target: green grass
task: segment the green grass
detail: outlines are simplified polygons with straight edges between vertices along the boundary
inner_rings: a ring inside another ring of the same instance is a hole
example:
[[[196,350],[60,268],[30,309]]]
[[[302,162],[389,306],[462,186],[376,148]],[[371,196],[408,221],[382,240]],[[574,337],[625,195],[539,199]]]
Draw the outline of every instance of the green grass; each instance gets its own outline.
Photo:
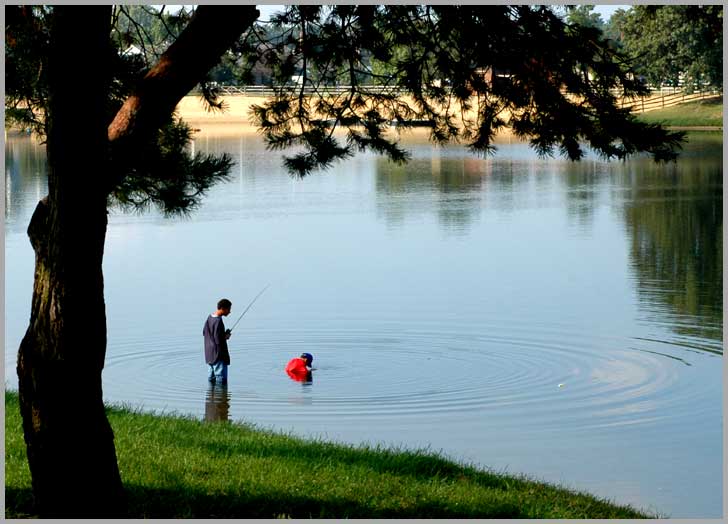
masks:
[[[236,423],[206,423],[190,418],[152,415],[113,406],[106,411],[115,432],[118,461],[128,498],[130,518],[198,518],[202,517],[319,518],[657,518],[627,507],[614,505],[604,500],[520,477],[499,474],[456,463],[429,452],[353,446],[301,439]],[[6,518],[34,517],[28,471],[16,393],[6,391]]]
[[[656,110],[637,115],[640,121],[651,123],[657,123],[673,127],[702,127],[706,126],[717,127],[722,127],[723,121],[723,101],[721,97],[682,104],[668,108]]]

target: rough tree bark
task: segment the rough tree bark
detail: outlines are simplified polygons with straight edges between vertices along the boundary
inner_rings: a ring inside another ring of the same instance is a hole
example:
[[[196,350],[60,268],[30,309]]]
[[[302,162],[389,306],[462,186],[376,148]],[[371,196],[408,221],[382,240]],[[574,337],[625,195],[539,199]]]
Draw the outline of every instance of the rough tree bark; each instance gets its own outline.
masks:
[[[108,97],[111,6],[78,7],[55,6],[52,24],[53,51],[49,63],[49,105],[47,113],[48,195],[38,203],[27,232],[36,255],[33,296],[29,326],[19,348],[17,369],[21,412],[36,509],[42,517],[123,516],[125,511],[124,493],[117,463],[113,432],[103,406],[102,377],[107,341],[102,264],[107,223],[107,197],[110,189],[110,147],[133,147],[135,136],[149,137],[180,100],[200,79],[230,45],[259,15],[253,6],[200,7],[183,34],[160,61],[160,65],[141,84],[138,92],[123,109],[110,127],[105,112]],[[212,23],[216,16],[224,30]],[[145,109],[128,111],[136,105]]]
[[[54,44],[49,61],[49,105],[47,117],[48,195],[37,206],[27,231],[36,256],[36,264],[30,324],[20,346],[18,358],[19,396],[33,489],[38,511],[45,516],[69,516],[63,508],[75,508],[80,516],[91,516],[119,510],[122,491],[111,429],[105,415],[101,387],[101,374],[106,350],[106,324],[103,288],[102,261],[107,220],[106,199],[99,175],[107,170],[106,133],[104,113],[109,77],[107,70],[111,7],[78,8],[58,7],[50,27]],[[93,64],[93,74],[89,74],[89,64]]]

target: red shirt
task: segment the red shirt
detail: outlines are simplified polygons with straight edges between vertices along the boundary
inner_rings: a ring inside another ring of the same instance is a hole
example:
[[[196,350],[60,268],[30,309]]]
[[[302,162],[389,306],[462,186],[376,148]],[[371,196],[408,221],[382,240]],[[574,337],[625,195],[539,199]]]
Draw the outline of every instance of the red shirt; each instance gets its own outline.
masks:
[[[305,376],[308,371],[306,366],[306,362],[303,358],[295,357],[289,361],[285,369],[288,374],[300,375]]]

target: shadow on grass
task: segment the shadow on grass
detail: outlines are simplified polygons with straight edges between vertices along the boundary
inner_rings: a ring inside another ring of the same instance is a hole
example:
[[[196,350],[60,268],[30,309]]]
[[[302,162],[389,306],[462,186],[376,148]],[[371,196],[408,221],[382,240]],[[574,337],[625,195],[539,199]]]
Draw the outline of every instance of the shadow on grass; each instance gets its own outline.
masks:
[[[293,496],[289,493],[268,492],[253,494],[243,492],[210,494],[192,490],[183,487],[178,490],[164,489],[152,489],[135,485],[126,485],[129,504],[129,518],[276,518],[280,517],[299,518],[466,518],[475,517],[471,513],[457,511],[437,503],[427,502],[404,508],[387,507],[381,508],[359,502],[353,499],[328,497],[324,499],[304,496]],[[520,510],[510,503],[489,508],[487,513],[478,516],[484,518],[516,518],[520,516]]]
[[[722,105],[723,103],[723,96],[721,95],[722,96],[700,100],[700,104],[702,105],[709,106],[716,105],[714,106]]]
[[[5,503],[6,511],[5,518],[38,518],[37,514],[34,512],[32,492],[29,488],[12,488],[6,487],[5,492]]]
[[[292,496],[288,494],[265,493],[256,495],[223,493],[211,494],[193,490],[183,487],[177,490],[167,489],[154,489],[136,485],[125,485],[128,503],[127,518],[336,518],[473,518],[472,514],[464,511],[460,512],[436,503],[428,502],[405,508],[379,508],[344,498],[330,498],[323,500],[312,497]],[[9,488],[5,491],[7,512],[5,518],[37,518],[32,505],[32,495],[30,490]],[[512,503],[489,508],[488,512],[478,516],[484,518],[518,518],[522,514]]]

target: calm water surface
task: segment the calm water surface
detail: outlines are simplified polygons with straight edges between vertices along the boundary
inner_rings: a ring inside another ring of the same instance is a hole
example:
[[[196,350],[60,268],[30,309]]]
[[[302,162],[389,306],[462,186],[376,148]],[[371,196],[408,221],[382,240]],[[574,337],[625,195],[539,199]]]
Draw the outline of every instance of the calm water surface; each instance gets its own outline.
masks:
[[[244,420],[265,427],[342,441],[425,447],[499,471],[523,473],[674,517],[718,517],[722,515],[722,136],[694,134],[677,165],[657,166],[648,159],[606,163],[592,158],[577,164],[558,159],[538,159],[525,144],[503,140],[495,157],[475,159],[462,147],[435,148],[416,135],[406,139],[414,159],[401,167],[363,153],[325,173],[294,181],[283,170],[279,153],[266,152],[257,135],[202,131],[195,143],[196,151],[229,152],[238,162],[231,181],[212,190],[197,213],[186,219],[112,213],[104,261],[109,340],[104,380],[106,401],[128,403],[156,411],[189,413],[208,419]],[[15,353],[27,325],[32,287],[33,254],[24,231],[37,200],[46,193],[44,150],[27,138],[9,137],[6,146],[6,385],[16,388]],[[241,322],[231,340],[230,383],[226,390],[208,389],[201,336],[203,321],[223,295],[234,302],[230,326],[259,290],[271,286]],[[288,359],[305,351],[314,354],[316,370],[310,383],[293,382],[282,370]]]

